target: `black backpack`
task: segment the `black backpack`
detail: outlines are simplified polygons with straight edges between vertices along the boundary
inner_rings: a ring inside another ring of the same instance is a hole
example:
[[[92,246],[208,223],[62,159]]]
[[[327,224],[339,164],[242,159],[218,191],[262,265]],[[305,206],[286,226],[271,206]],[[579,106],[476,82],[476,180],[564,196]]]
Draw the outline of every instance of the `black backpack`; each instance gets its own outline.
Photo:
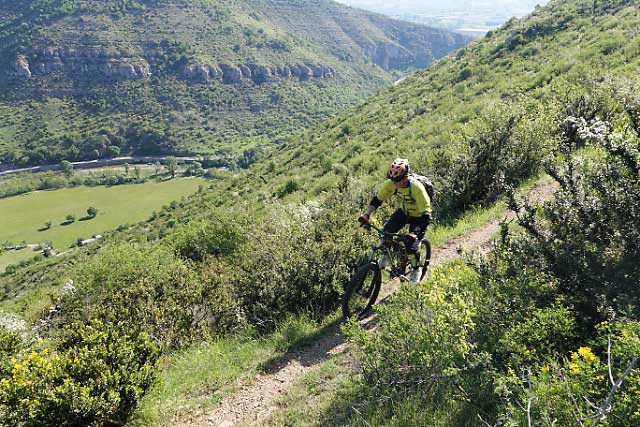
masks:
[[[413,173],[409,173],[410,179],[413,179],[421,183],[424,187],[429,197],[432,204],[434,203],[435,193],[435,189],[433,184],[430,179],[425,176],[419,174]]]

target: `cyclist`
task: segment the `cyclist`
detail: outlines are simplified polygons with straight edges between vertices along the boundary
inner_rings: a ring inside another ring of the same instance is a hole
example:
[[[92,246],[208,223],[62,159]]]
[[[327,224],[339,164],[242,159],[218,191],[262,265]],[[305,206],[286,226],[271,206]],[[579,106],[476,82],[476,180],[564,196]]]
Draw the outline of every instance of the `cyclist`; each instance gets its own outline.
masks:
[[[396,159],[391,164],[386,177],[388,180],[382,185],[377,194],[371,201],[366,212],[357,219],[363,224],[367,223],[371,215],[386,201],[396,194],[402,198],[402,207],[397,209],[386,222],[383,229],[390,233],[396,233],[407,224],[409,225],[409,235],[410,241],[406,241],[406,247],[413,269],[409,279],[411,284],[418,284],[422,275],[422,269],[420,265],[419,252],[420,244],[431,221],[431,201],[422,183],[410,176],[410,167],[408,159]]]

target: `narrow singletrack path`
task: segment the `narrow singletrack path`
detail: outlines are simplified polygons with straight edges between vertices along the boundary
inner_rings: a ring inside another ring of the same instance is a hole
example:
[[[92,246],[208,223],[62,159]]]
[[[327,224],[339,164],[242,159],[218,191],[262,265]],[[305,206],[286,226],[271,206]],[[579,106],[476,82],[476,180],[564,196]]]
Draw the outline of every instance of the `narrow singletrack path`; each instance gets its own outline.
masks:
[[[270,363],[263,373],[252,380],[239,384],[236,392],[222,401],[218,407],[208,411],[182,416],[172,422],[173,427],[231,427],[242,421],[256,421],[268,417],[276,408],[276,400],[283,395],[288,388],[310,371],[336,355],[343,353],[347,347],[338,325],[331,325],[323,336],[312,345],[302,350],[288,354]],[[453,260],[458,257],[461,251],[489,250],[492,237],[497,232],[502,221],[514,219],[516,214],[508,210],[499,219],[491,221],[467,234],[454,238],[433,250],[431,268]],[[526,197],[534,204],[551,198],[557,186],[552,183],[545,182],[531,189]],[[397,283],[383,285],[379,299],[383,300],[396,292],[399,287]]]

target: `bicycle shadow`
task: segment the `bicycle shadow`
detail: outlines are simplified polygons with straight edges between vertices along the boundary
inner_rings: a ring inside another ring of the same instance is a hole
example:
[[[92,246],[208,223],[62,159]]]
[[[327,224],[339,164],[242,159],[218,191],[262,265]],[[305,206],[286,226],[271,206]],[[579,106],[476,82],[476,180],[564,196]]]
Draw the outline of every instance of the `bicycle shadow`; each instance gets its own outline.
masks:
[[[262,373],[268,375],[273,375],[295,362],[306,368],[310,368],[320,364],[332,357],[345,351],[348,344],[346,338],[342,332],[341,327],[345,322],[340,318],[326,325],[320,329],[296,339],[288,348],[283,351],[285,354],[271,358],[263,363],[259,368]],[[368,331],[375,329],[378,322],[375,309],[371,309],[367,315],[359,321],[361,326]],[[384,304],[388,304],[393,297],[393,293],[387,295],[376,303],[376,305]]]
[[[322,328],[310,334],[304,336],[294,341],[284,355],[275,357],[264,362],[260,368],[263,373],[268,374],[274,374],[288,366],[293,362],[297,362],[302,366],[309,368],[320,364],[335,355],[340,353],[346,342],[340,328],[342,321],[339,319],[328,324]]]

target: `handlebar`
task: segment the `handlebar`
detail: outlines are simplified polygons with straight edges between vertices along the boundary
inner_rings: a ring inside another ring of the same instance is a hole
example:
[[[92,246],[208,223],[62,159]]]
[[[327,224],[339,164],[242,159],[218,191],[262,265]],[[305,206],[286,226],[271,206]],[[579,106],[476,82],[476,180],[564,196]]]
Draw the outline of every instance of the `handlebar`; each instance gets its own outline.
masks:
[[[404,242],[411,238],[404,234],[387,232],[382,229],[371,223],[369,219],[363,217],[357,218],[361,224],[368,230],[372,228],[379,234],[381,238],[388,240],[397,240],[401,242]]]

